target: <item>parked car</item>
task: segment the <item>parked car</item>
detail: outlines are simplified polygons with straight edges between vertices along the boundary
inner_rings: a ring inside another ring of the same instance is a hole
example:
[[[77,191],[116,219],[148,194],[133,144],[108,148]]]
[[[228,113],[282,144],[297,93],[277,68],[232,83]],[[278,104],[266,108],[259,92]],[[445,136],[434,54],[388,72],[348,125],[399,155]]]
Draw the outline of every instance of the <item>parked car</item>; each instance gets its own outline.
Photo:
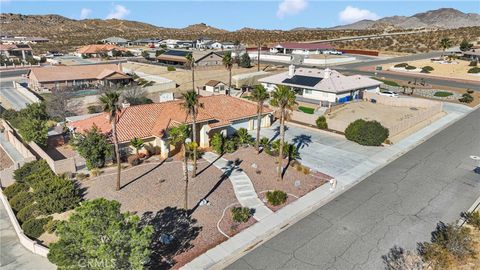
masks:
[[[322,54],[335,55],[340,55],[344,54],[340,51],[334,50],[327,50],[322,52],[324,53]]]
[[[382,91],[378,94],[385,96],[394,97],[399,97],[398,93],[391,91]]]

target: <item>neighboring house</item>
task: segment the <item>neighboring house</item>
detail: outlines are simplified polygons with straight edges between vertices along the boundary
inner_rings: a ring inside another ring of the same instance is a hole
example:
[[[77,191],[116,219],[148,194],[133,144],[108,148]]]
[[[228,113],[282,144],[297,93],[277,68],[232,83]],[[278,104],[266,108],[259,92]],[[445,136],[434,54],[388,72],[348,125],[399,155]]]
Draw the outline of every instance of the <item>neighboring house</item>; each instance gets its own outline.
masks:
[[[32,44],[39,43],[49,42],[49,39],[40,37],[26,37],[18,36],[4,35],[0,37],[0,42],[4,43],[13,44],[27,44],[34,43]]]
[[[102,39],[101,41],[102,43],[123,46],[127,45],[130,41],[126,39],[119,37],[108,37],[110,38]]]
[[[214,80],[209,80],[205,85],[204,89],[205,91],[217,94],[226,94],[227,85],[224,83],[220,81]]]
[[[280,43],[270,49],[271,53],[294,54],[320,54],[326,51],[330,51],[335,50],[333,46],[327,43],[306,43],[288,42]]]
[[[134,138],[140,138],[144,140],[147,149],[156,147],[160,148],[162,157],[167,158],[170,152],[170,145],[168,137],[168,130],[180,124],[191,124],[192,120],[181,106],[182,100],[174,100],[165,102],[125,107],[120,113],[117,125],[117,134],[122,154],[127,154],[133,151],[129,142]],[[257,105],[253,102],[224,95],[216,95],[207,97],[200,97],[199,101],[203,106],[199,108],[197,118],[197,135],[199,146],[203,148],[208,147],[211,138],[216,132],[226,136],[232,135],[238,128],[245,128],[251,131],[257,127]],[[66,124],[73,133],[82,133],[96,125],[103,134],[111,135],[111,125],[108,121],[108,115],[104,113]],[[263,109],[262,127],[270,127],[272,110],[266,107]]]
[[[463,52],[463,58],[467,59],[471,61],[480,61],[480,48],[478,49],[474,49],[467,51]]]
[[[172,39],[165,39],[160,42],[160,44],[166,46],[168,48],[173,49],[178,47],[177,42],[180,40]]]
[[[211,38],[207,37],[202,37],[194,41],[195,48],[202,49],[210,48],[208,46],[213,43],[213,40]]]
[[[145,38],[143,39],[139,39],[129,42],[129,44],[136,45],[152,47],[158,47],[161,41],[162,41],[161,39],[153,38]]]
[[[105,55],[112,56],[113,56],[113,51],[127,52],[125,51],[128,51],[124,48],[109,44],[94,44],[90,45],[87,45],[82,47],[77,50],[75,54],[80,57],[84,56],[89,57],[101,57]]]
[[[300,68],[296,69],[292,64],[287,72],[281,73],[257,80],[269,91],[273,91],[276,85],[281,85],[290,86],[296,92],[298,100],[304,102],[311,103],[323,106],[330,106],[335,104],[344,103],[356,99],[362,99],[364,91],[376,92],[380,91],[381,82],[365,76],[358,75],[346,76],[334,70],[328,68],[323,70],[310,68]]]
[[[131,82],[132,78],[121,70],[121,66],[116,64],[100,64],[98,65],[59,66],[32,68],[28,74],[28,84],[30,88],[36,91],[49,90],[49,91],[70,88],[84,89],[93,88],[100,86],[109,86],[121,84],[127,84]]]
[[[216,41],[209,44],[208,43],[209,48],[214,49],[233,49],[235,48],[235,44],[232,42],[222,42]]]
[[[169,50],[164,53],[158,56],[157,57],[157,61],[164,64],[169,65],[184,65],[187,61],[186,56],[191,53],[194,57],[196,66],[217,66],[222,65],[222,56],[217,53],[213,52],[199,51],[175,50]]]
[[[32,57],[32,51],[31,47],[27,44],[0,44],[0,54],[10,59],[14,59],[25,60],[28,56]]]
[[[194,46],[194,42],[189,40],[178,40],[176,44],[178,48],[182,48],[186,49],[193,48]]]

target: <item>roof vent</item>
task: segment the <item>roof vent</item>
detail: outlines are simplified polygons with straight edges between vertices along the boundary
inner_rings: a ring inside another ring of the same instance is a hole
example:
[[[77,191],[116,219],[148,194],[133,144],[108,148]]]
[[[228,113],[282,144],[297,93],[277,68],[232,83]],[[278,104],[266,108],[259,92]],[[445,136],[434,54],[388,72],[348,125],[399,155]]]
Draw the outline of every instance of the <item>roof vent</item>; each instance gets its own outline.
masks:
[[[330,78],[332,71],[331,69],[327,68],[324,70],[324,79],[326,79]]]
[[[295,67],[294,65],[290,65],[289,68],[288,75],[290,78],[294,76],[295,72]]]
[[[121,104],[122,108],[126,108],[130,107],[130,103],[126,102],[124,102]]]

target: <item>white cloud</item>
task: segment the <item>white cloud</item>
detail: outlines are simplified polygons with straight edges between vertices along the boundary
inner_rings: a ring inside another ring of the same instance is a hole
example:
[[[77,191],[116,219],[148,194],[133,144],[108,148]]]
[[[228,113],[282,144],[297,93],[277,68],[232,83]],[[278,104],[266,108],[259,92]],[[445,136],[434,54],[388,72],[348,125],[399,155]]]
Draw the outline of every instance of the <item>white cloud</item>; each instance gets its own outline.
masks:
[[[278,5],[277,16],[279,18],[283,18],[288,15],[294,15],[304,10],[308,5],[308,4],[307,0],[284,0]]]
[[[80,17],[79,17],[81,20],[86,19],[89,17],[92,12],[92,10],[87,8],[82,8],[80,13]]]
[[[129,11],[125,6],[119,5],[115,5],[113,11],[112,9],[108,15],[107,15],[106,19],[121,19],[123,18],[130,13],[130,9]]]
[[[347,24],[356,22],[362,20],[366,19],[371,20],[376,20],[380,18],[380,16],[375,13],[370,11],[366,9],[360,9],[355,7],[349,6],[347,6],[344,10],[339,13],[339,19],[342,23],[346,23]]]

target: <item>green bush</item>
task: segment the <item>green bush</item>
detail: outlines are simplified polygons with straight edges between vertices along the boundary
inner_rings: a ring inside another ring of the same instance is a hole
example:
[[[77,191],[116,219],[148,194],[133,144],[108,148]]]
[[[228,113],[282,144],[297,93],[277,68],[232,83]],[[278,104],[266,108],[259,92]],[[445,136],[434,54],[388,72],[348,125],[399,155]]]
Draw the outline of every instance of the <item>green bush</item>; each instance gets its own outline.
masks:
[[[307,107],[301,106],[299,106],[298,109],[303,112],[309,114],[314,114],[314,108]]]
[[[27,163],[26,163],[21,167],[15,170],[14,172],[14,176],[13,176],[16,181],[21,183],[24,182],[26,177],[36,172],[41,172],[46,170],[51,171],[48,165],[45,160],[37,160],[39,161],[34,161]]]
[[[473,100],[474,99],[473,96],[467,93],[465,93],[461,96],[463,97],[459,99],[460,102],[465,103],[471,103]]]
[[[245,128],[239,128],[235,133],[233,137],[235,138],[233,138],[239,145],[243,145],[248,144],[252,141],[252,137]]]
[[[17,212],[28,205],[32,204],[34,202],[34,198],[33,193],[29,192],[25,192],[23,191],[21,192],[20,192],[16,195],[9,201],[11,206],[13,210],[17,211]]]
[[[38,204],[41,211],[46,214],[60,213],[65,211],[71,209],[75,208],[81,200],[80,194],[74,182],[70,180],[61,177],[55,176],[49,181],[45,181],[42,186],[38,187],[35,191],[35,199]]]
[[[87,110],[89,114],[99,113],[101,110],[102,109],[98,106],[94,105],[91,105],[87,107]]]
[[[224,151],[227,153],[232,153],[236,151],[238,147],[238,146],[237,142],[233,139],[227,139],[224,143]]]
[[[252,215],[252,210],[246,207],[235,207],[231,209],[231,212],[233,221],[241,223],[247,222]]]
[[[421,72],[422,73],[429,73],[434,70],[434,68],[430,66],[424,66],[426,67],[422,67]]]
[[[47,221],[49,222],[45,224],[43,228],[45,229],[43,230],[49,233],[54,233],[56,230],[58,226],[61,222],[60,220],[55,220],[51,219],[53,220]]]
[[[48,218],[32,219],[28,220],[24,223],[23,223],[21,227],[26,235],[33,238],[37,238],[39,237],[45,232],[44,227],[44,226],[53,218],[49,217]]]
[[[20,192],[26,192],[29,190],[29,186],[27,185],[28,184],[15,182],[15,183],[9,186],[3,190],[4,195],[6,196],[8,200],[9,200],[19,193]]]
[[[283,191],[279,190],[275,190],[273,191],[268,191],[266,194],[266,196],[268,203],[274,206],[277,206],[282,204],[286,202],[287,198],[287,194]]]
[[[404,68],[408,66],[408,63],[401,63],[394,65],[394,67],[399,68],[403,67]]]
[[[328,126],[325,116],[321,116],[317,118],[316,123],[317,127],[320,129],[327,129],[328,127]]]
[[[221,133],[215,133],[212,138],[210,142],[210,144],[212,148],[215,152],[219,154],[223,154],[224,148],[224,138]]]
[[[167,69],[167,71],[176,71],[176,68],[172,66],[168,66]]]
[[[480,67],[472,67],[474,68],[470,68],[468,71],[468,73],[470,73],[475,74],[480,73]]]
[[[478,62],[476,61],[471,61],[469,64],[469,66],[476,67],[478,64]]]
[[[27,206],[23,208],[19,211],[18,212],[16,216],[18,220],[22,223],[30,219],[38,217],[41,213],[41,212],[39,209],[38,204],[30,204],[32,205],[27,205]]]
[[[444,91],[438,91],[434,93],[434,96],[437,97],[447,97],[453,95],[453,93]]]
[[[382,126],[379,122],[375,121],[366,121],[362,119],[359,119],[350,124],[345,131],[345,135],[348,140],[355,141],[361,145],[372,146],[378,146],[382,144],[388,137],[389,133],[388,129]]]
[[[417,67],[408,65],[404,68],[407,70],[412,70],[417,69],[415,68]]]

